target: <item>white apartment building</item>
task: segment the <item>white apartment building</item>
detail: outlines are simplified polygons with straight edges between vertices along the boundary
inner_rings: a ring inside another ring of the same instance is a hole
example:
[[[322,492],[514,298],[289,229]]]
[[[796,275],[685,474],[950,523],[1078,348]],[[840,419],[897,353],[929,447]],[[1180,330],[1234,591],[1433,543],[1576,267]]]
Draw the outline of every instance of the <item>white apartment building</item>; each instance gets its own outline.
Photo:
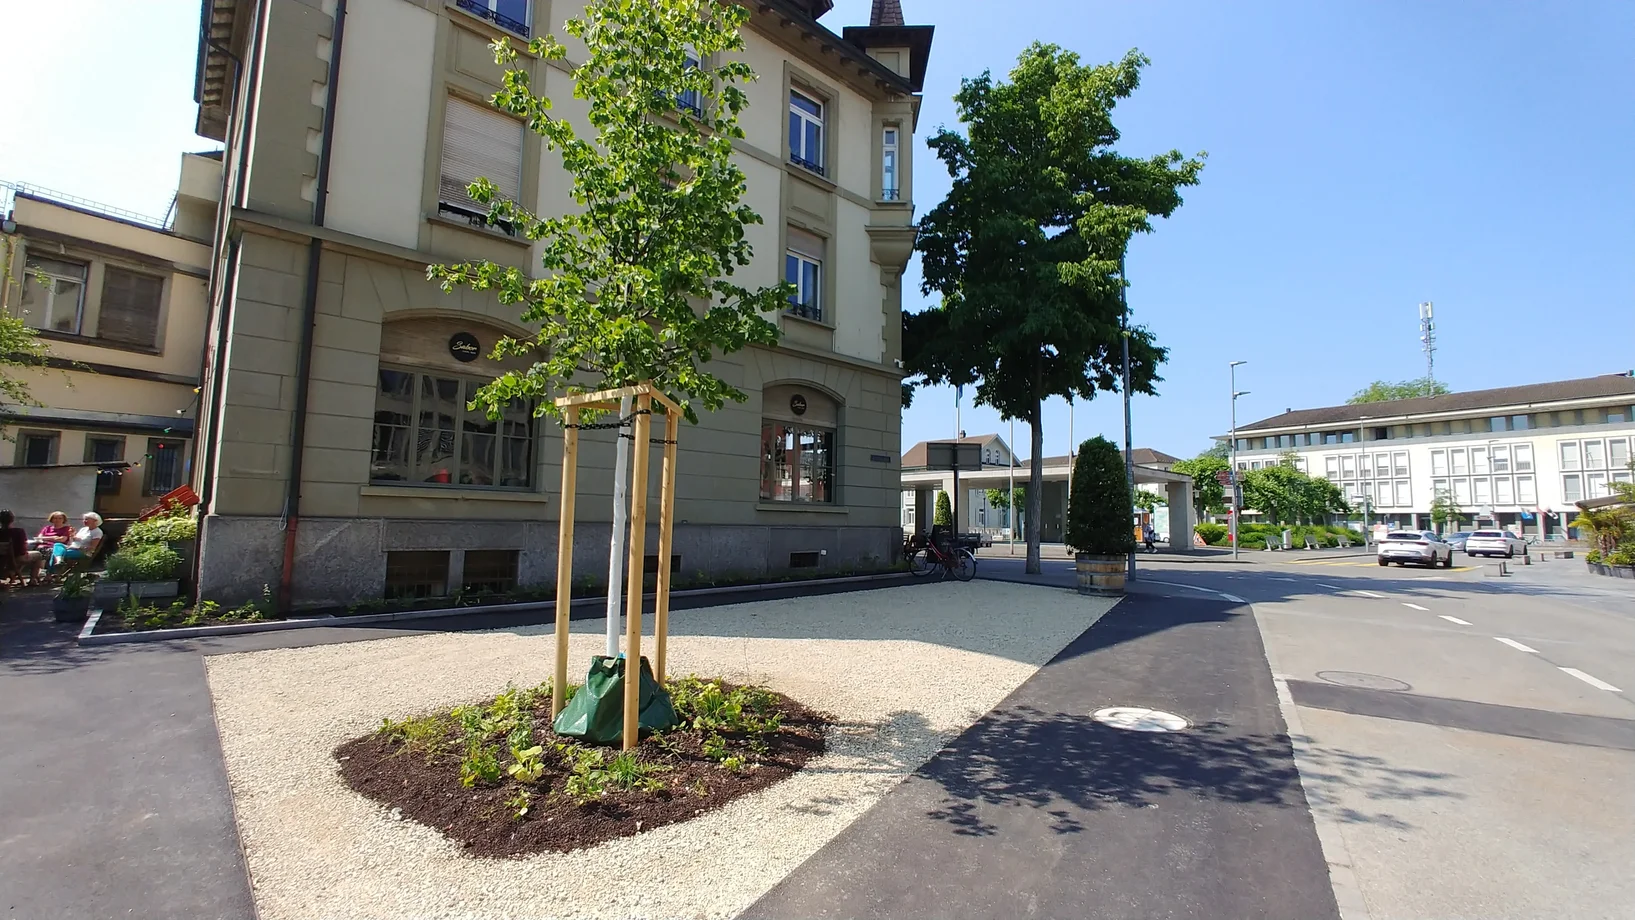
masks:
[[[1339,484],[1355,508],[1371,507],[1371,517],[1395,526],[1429,528],[1431,504],[1438,491],[1448,491],[1467,517],[1530,535],[1564,534],[1580,500],[1609,494],[1607,482],[1632,481],[1631,458],[1635,443],[1635,372],[1376,403],[1295,410],[1236,428],[1237,468],[1248,471],[1277,463],[1292,450],[1301,469]]]

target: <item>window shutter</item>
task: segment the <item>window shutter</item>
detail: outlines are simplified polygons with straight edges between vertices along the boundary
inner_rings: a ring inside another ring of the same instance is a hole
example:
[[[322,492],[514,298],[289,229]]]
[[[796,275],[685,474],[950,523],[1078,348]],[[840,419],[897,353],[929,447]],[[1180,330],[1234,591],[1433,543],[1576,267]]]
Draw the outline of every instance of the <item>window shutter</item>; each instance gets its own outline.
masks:
[[[514,201],[520,198],[523,127],[519,121],[486,107],[452,96],[447,99],[440,183],[440,202],[486,212],[486,208],[471,201],[466,192],[466,187],[479,177],[486,178],[497,187],[501,196]]]
[[[104,274],[104,284],[97,330],[97,338],[148,348],[156,347],[163,279],[108,266]]]
[[[791,226],[787,230],[787,246],[790,251],[797,253],[815,261],[822,262],[824,258],[825,245],[822,238]]]

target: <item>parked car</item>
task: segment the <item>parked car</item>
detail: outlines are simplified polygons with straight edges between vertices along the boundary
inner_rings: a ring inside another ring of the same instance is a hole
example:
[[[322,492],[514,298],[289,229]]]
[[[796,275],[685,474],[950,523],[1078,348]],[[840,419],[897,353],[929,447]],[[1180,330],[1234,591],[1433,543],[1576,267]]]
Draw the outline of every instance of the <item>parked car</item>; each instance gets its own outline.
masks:
[[[1465,545],[1465,552],[1470,556],[1503,556],[1509,558],[1519,553],[1525,556],[1529,553],[1526,541],[1510,532],[1497,530],[1479,530],[1471,533]]]
[[[1453,547],[1431,531],[1395,531],[1387,533],[1385,540],[1376,545],[1378,565],[1385,566],[1394,563],[1404,566],[1411,563],[1434,567],[1439,564],[1446,568],[1452,566]]]
[[[1448,543],[1454,549],[1458,551],[1465,551],[1467,539],[1471,536],[1471,532],[1457,532],[1444,537],[1444,541]]]

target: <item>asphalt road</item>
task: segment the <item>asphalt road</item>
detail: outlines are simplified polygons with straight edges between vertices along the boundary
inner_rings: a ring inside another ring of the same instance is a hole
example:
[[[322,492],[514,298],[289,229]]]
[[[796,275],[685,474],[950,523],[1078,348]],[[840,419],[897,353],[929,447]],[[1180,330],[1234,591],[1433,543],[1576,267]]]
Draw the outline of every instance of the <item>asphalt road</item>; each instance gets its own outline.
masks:
[[[1341,910],[1347,920],[1553,918],[1635,918],[1635,699],[1635,586],[1587,575],[1580,563],[1552,560],[1497,577],[1496,565],[1459,559],[1456,571],[1379,568],[1367,559],[1279,558],[1232,565],[1143,564],[1143,590],[1171,591],[1178,599],[1209,590],[1243,598],[1252,605],[1282,697],[1304,789],[1319,828]],[[984,574],[1005,575],[1004,563]]]

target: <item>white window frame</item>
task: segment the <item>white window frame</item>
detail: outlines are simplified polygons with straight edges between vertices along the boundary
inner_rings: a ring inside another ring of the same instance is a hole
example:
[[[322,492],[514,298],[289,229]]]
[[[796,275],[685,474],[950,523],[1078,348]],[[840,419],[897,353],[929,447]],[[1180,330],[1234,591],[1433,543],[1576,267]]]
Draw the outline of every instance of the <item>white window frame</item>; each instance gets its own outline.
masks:
[[[1620,470],[1627,471],[1630,459],[1630,444],[1628,440],[1623,438],[1612,438],[1607,440],[1607,449],[1606,454],[1608,470]],[[1621,458],[1617,455],[1621,453]]]
[[[901,130],[896,124],[883,126],[881,138],[882,160],[882,178],[881,194],[882,200],[896,201],[902,199],[902,191],[900,183],[900,148]]]
[[[1475,475],[1488,475],[1492,471],[1489,462],[1489,453],[1487,447],[1472,447],[1470,451],[1471,473]]]
[[[1584,499],[1582,474],[1578,473],[1566,473],[1561,476],[1563,502],[1571,503]]]
[[[1578,441],[1562,441],[1558,443],[1561,467],[1562,471],[1576,471],[1581,469],[1581,449]]]
[[[1431,469],[1433,476],[1445,476],[1449,475],[1449,466],[1446,450],[1433,450],[1430,455],[1431,459]]]
[[[1498,505],[1511,506],[1517,504],[1512,477],[1506,476],[1498,476],[1493,479],[1493,489],[1494,503]]]
[[[1396,478],[1406,478],[1409,474],[1408,452],[1404,451],[1399,451],[1392,454],[1393,466],[1393,471]]]
[[[1533,471],[1533,451],[1532,444],[1514,444],[1514,464],[1516,473],[1527,473]]]
[[[785,311],[801,317],[823,322],[822,285],[823,261],[792,250],[786,250],[785,271],[785,280],[796,284],[796,291]],[[796,278],[790,280],[791,260],[794,264]],[[813,271],[807,272],[809,266]]]
[[[1410,480],[1397,480],[1395,483],[1395,507],[1412,507],[1412,493]]]
[[[697,115],[702,115],[702,94],[696,90],[685,90],[677,94],[676,101],[679,108],[685,109]],[[698,70],[702,68],[702,61],[700,57],[691,47],[684,48],[684,69]]]
[[[1608,494],[1607,484],[1607,475],[1604,471],[1586,472],[1584,482],[1585,498],[1600,498]]]
[[[826,105],[810,93],[791,87],[788,108],[790,118],[799,120],[801,127],[798,135],[787,138],[790,145],[790,158],[795,164],[821,175],[825,174],[824,148],[826,143]],[[816,150],[807,149],[806,142],[811,125],[817,128]],[[797,98],[805,100],[818,110],[814,113],[796,103]],[[800,141],[800,148],[796,147],[797,136]]]
[[[25,258],[25,285],[32,285],[37,297],[44,297],[44,307],[40,325],[35,327],[43,331],[76,336],[82,334],[84,317],[85,290],[89,280],[90,264],[81,260],[41,255]],[[54,325],[59,297],[59,287],[62,283],[74,285],[77,289],[74,301],[71,328],[58,328]],[[37,267],[36,259],[64,265],[73,265],[82,269],[83,275],[75,277]],[[50,282],[49,286],[39,283],[42,278]]]
[[[1493,503],[1493,495],[1491,481],[1488,477],[1473,477],[1472,482],[1472,493],[1473,503],[1477,505],[1487,505]]]
[[[1491,455],[1492,473],[1501,474],[1510,472],[1510,464],[1509,447],[1504,445],[1496,445],[1491,448]]]
[[[1535,478],[1531,475],[1517,475],[1515,479],[1517,504],[1523,506],[1535,506],[1538,500],[1537,498]]]
[[[1466,450],[1462,448],[1456,448],[1449,451],[1450,467],[1450,474],[1456,476],[1465,476],[1469,474],[1469,464]]]
[[[1472,496],[1469,478],[1457,478],[1453,480],[1453,493],[1455,502],[1461,506],[1469,506],[1472,502]]]
[[[1325,456],[1325,478],[1331,481],[1337,481],[1339,478],[1340,461],[1337,455]]]
[[[1607,460],[1605,442],[1599,439],[1581,441],[1583,454],[1583,468],[1587,470],[1605,470]]]
[[[1341,475],[1342,479],[1352,480],[1357,478],[1357,472],[1355,458],[1353,455],[1344,455],[1340,457]]]

